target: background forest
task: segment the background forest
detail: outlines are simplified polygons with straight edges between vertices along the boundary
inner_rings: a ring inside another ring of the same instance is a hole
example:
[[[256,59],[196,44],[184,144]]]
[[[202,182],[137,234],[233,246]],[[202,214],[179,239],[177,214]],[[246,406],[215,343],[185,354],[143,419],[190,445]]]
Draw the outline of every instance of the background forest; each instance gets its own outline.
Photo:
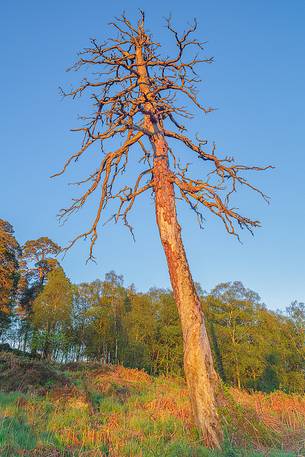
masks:
[[[15,238],[13,227],[6,221],[0,219],[0,337],[2,350],[9,345],[17,350],[30,353],[34,356],[62,363],[77,361],[97,361],[103,364],[119,364],[126,367],[143,369],[151,375],[168,374],[181,374],[183,362],[182,335],[176,307],[171,290],[152,288],[147,292],[137,292],[134,285],[125,286],[123,276],[112,271],[106,274],[104,279],[86,283],[71,284],[57,258],[61,248],[47,237],[28,241],[21,247]],[[304,393],[304,339],[305,305],[296,301],[286,308],[286,312],[268,310],[256,292],[248,289],[239,281],[217,284],[208,294],[197,284],[207,322],[207,326],[218,372],[226,384],[243,388],[268,392],[280,390],[290,393]]]

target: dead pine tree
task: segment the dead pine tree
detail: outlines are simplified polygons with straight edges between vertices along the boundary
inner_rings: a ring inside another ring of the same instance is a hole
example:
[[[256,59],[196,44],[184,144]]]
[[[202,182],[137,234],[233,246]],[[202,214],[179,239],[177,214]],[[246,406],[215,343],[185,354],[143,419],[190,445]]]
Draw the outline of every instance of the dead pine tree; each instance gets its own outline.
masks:
[[[140,11],[140,18],[135,26],[123,15],[111,24],[115,32],[114,36],[101,44],[93,38],[89,47],[80,52],[78,61],[72,68],[76,70],[85,70],[87,75],[78,86],[62,94],[74,98],[86,94],[92,102],[93,112],[83,119],[83,125],[75,130],[84,134],[81,148],[68,158],[62,170],[54,176],[63,174],[69,165],[98,145],[101,149],[99,162],[95,171],[77,184],[86,187],[81,196],[73,200],[71,206],[61,210],[60,217],[65,219],[80,209],[95,191],[100,193],[95,217],[87,231],[76,236],[66,248],[71,248],[78,239],[90,239],[90,258],[93,258],[93,248],[98,236],[98,227],[108,203],[118,202],[112,218],[117,222],[121,220],[132,230],[127,218],[137,197],[149,190],[154,198],[156,219],[161,241],[167,261],[173,291],[181,321],[184,346],[184,368],[195,422],[202,435],[205,445],[214,448],[220,447],[223,437],[217,407],[217,393],[220,388],[219,378],[214,369],[211,351],[199,298],[196,292],[181,237],[181,229],[177,219],[176,198],[182,198],[202,221],[201,207],[208,210],[221,219],[229,233],[237,236],[235,225],[250,229],[259,225],[258,221],[251,220],[241,215],[230,206],[230,198],[239,183],[266,196],[248,181],[241,173],[248,170],[263,170],[267,168],[253,167],[238,165],[229,157],[219,158],[214,147],[209,152],[206,141],[197,138],[191,139],[181,119],[186,121],[192,117],[188,109],[191,105],[205,113],[210,112],[197,98],[196,85],[199,81],[196,72],[197,64],[213,62],[210,58],[200,57],[205,45],[192,36],[196,29],[196,21],[187,31],[180,34],[175,30],[170,19],[166,21],[167,27],[177,47],[177,53],[172,57],[161,57],[159,45],[145,29],[144,13]],[[140,154],[143,169],[132,186],[119,182],[127,168],[130,153]],[[206,179],[194,177],[188,164],[182,165],[176,149],[188,155],[192,153],[205,165]],[[120,145],[113,149],[113,143]]]

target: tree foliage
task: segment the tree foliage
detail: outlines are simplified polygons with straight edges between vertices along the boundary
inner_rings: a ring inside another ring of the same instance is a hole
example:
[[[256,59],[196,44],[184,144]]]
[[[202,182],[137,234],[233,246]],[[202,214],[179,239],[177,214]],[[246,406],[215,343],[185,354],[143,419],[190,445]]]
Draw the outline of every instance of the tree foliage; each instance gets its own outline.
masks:
[[[280,388],[287,391],[295,391],[302,392],[305,386],[304,377],[305,344],[304,337],[304,323],[302,327],[302,304],[294,302],[287,309],[288,313],[285,315],[268,310],[261,302],[257,293],[245,288],[241,282],[218,284],[204,300],[210,331],[212,326],[214,332],[211,336],[215,357],[221,367],[220,374],[226,382],[241,387],[270,391]]]
[[[0,333],[8,325],[13,301],[16,293],[19,276],[18,269],[19,265],[20,247],[14,235],[14,229],[10,223],[0,218]]]
[[[33,304],[35,300],[42,291],[46,282],[48,273],[60,266],[56,258],[61,249],[55,242],[46,237],[41,237],[34,240],[28,240],[22,247],[22,253],[20,261],[20,278],[18,290],[18,305],[17,309],[19,316],[19,333],[23,335],[24,341],[24,348],[26,347],[28,339],[31,339],[31,332],[33,331],[32,320]]]
[[[46,237],[41,237],[35,240],[30,240],[26,242],[22,248],[22,257],[24,269],[24,274],[29,282],[34,282],[38,283],[42,286],[43,285],[47,275],[51,270],[57,266],[57,262],[56,257],[59,253],[61,249],[55,242]]]
[[[43,290],[36,298],[33,303],[33,311],[32,320],[34,327],[39,333],[35,335],[37,340],[38,335],[42,337],[43,343],[43,356],[49,358],[54,348],[54,339],[58,334],[62,335],[70,320],[72,301],[72,289],[70,281],[66,277],[62,268],[58,267],[49,272],[47,276],[47,282]],[[37,341],[36,342],[37,349]]]
[[[21,252],[11,225],[3,221],[1,225],[1,256],[0,281],[2,289],[1,299],[8,311],[1,314],[2,341],[9,341],[20,349],[34,353],[39,356],[63,362],[87,360],[93,360],[103,364],[122,364],[128,367],[144,369],[151,374],[183,374],[183,350],[181,326],[172,290],[152,288],[147,292],[137,292],[134,285],[125,286],[123,277],[111,271],[105,275],[106,279],[72,285],[54,256],[58,251],[57,247],[46,250],[44,254],[39,252],[39,257],[30,256],[28,265],[18,261]],[[270,311],[261,301],[259,295],[238,281],[219,284],[206,294],[197,282],[196,287],[206,319],[207,328],[218,373],[225,383],[248,389],[262,390],[268,392],[279,389],[289,392],[303,392],[305,387],[304,375],[305,345],[305,312],[304,303],[295,300],[286,309],[286,313]],[[25,298],[17,289],[17,279],[32,268],[35,272],[27,284],[27,293],[31,303],[27,313],[21,311]],[[51,265],[42,284],[37,268],[42,257]],[[41,243],[30,242],[25,246],[33,246],[33,253]],[[49,241],[44,246],[58,246],[47,238],[42,238]]]

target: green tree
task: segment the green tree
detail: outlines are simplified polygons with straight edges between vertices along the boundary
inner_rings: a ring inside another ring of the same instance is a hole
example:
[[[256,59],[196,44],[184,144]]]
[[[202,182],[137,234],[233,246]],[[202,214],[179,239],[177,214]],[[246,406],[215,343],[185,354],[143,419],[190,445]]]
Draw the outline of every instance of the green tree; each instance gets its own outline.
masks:
[[[287,315],[288,313],[289,318],[294,325],[296,329],[297,329],[302,333],[304,334],[305,328],[305,303],[296,301],[295,299],[286,309]]]
[[[19,304],[18,311],[20,319],[20,330],[19,328],[20,337],[23,338],[23,348],[25,351],[33,335],[32,320],[32,309],[33,303],[36,298],[42,291],[45,284],[48,273],[60,265],[55,257],[59,254],[61,248],[53,241],[46,237],[41,237],[35,240],[29,240],[22,246],[21,267],[20,271],[21,277],[19,287]]]
[[[236,281],[232,283],[224,283],[217,285],[206,299],[206,305],[204,305],[207,311],[211,340],[214,346],[214,352],[218,361],[217,365],[223,372],[223,377],[228,381],[236,385],[240,388],[246,385],[249,379],[256,379],[260,374],[264,366],[264,360],[261,351],[261,344],[262,342],[259,330],[259,323],[257,316],[258,305],[260,300],[258,294],[250,290],[245,288],[241,282]]]
[[[100,301],[103,291],[103,282],[99,280],[88,283],[82,283],[76,286],[76,292],[74,296],[72,316],[72,331],[76,339],[77,353],[83,356],[100,360],[102,360],[104,331],[105,326],[101,324],[102,314],[107,320],[107,315],[104,311],[100,309]]]
[[[128,348],[125,352],[125,359],[127,366],[138,368],[143,368],[150,373],[155,374],[156,368],[154,361],[156,360],[158,354],[157,333],[157,318],[158,302],[152,299],[151,294],[137,293],[134,291],[129,291],[130,309],[128,313],[126,313],[124,320],[128,337]]]
[[[207,316],[208,326],[218,371],[225,381],[233,385],[270,392],[279,388],[288,392],[303,392],[305,387],[304,378],[304,307],[302,303],[294,302],[288,307],[286,316],[269,310],[261,304],[258,294],[246,288],[239,282],[220,284],[213,289],[210,295],[203,299],[203,306]]]
[[[86,341],[86,347],[85,352],[88,357],[95,357],[105,363],[116,363],[123,362],[124,357],[123,354],[126,348],[126,338],[125,328],[123,320],[129,306],[127,293],[123,285],[123,278],[112,271],[105,275],[105,281],[96,280],[91,283],[84,283],[77,286],[77,299],[75,304],[79,308],[78,315],[78,330],[81,332],[83,341]]]
[[[49,359],[56,348],[57,343],[64,336],[67,325],[68,326],[71,315],[72,303],[72,286],[61,267],[58,267],[47,274],[47,282],[43,290],[35,299],[33,303],[33,323],[38,332],[36,336],[36,343],[42,351],[43,357]]]
[[[60,246],[47,237],[41,237],[35,240],[29,240],[22,246],[22,257],[25,274],[31,281],[38,283],[42,286],[46,279],[47,275],[50,271],[58,266],[58,263],[56,259],[61,250]]]
[[[119,363],[122,359],[122,350],[124,347],[126,339],[125,331],[123,323],[123,316],[125,312],[126,294],[123,284],[123,276],[118,276],[113,270],[105,275],[105,280],[103,284],[103,295],[100,301],[100,304],[107,307],[109,311],[108,314],[108,321],[109,331],[113,338],[113,340],[110,344],[109,350],[112,363]]]
[[[256,385],[256,387],[260,390],[268,393],[276,390],[280,387],[280,383],[278,373],[279,357],[278,353],[269,353],[266,358],[266,366],[261,376]]]
[[[88,316],[88,311],[90,308],[91,304],[88,298],[88,294],[84,292],[88,288],[88,284],[83,283],[78,285],[73,285],[73,297],[71,319],[70,325],[68,331],[68,338],[70,343],[69,354],[72,359],[78,361],[85,356],[88,345],[89,335],[89,328],[91,320]]]
[[[149,295],[154,304],[156,311],[155,316],[156,324],[155,351],[156,355],[153,361],[154,371],[155,373],[176,374],[182,374],[183,370],[183,350],[181,326],[179,316],[173,295],[170,290],[158,289],[150,289]]]
[[[299,302],[295,300],[286,309],[288,316],[288,320],[284,319],[284,334],[287,344],[286,359],[283,366],[287,367],[286,372],[286,379],[285,386],[288,391],[304,393],[305,389],[305,305],[303,302]]]

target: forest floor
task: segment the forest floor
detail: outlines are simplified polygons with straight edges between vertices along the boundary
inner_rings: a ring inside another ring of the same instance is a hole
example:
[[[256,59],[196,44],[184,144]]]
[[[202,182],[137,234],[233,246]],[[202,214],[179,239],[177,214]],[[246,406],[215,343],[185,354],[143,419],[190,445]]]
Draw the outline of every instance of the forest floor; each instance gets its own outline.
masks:
[[[62,367],[0,351],[0,457],[30,456],[49,457],[95,456],[122,457],[268,457],[289,457],[304,456],[305,436],[304,430],[305,418],[305,397],[277,392],[271,394],[251,393],[232,388],[225,388],[225,398],[221,413],[226,436],[223,451],[210,451],[203,446],[193,425],[187,391],[183,379],[175,377],[151,377],[142,371],[116,366],[101,367],[97,364],[70,364]]]

